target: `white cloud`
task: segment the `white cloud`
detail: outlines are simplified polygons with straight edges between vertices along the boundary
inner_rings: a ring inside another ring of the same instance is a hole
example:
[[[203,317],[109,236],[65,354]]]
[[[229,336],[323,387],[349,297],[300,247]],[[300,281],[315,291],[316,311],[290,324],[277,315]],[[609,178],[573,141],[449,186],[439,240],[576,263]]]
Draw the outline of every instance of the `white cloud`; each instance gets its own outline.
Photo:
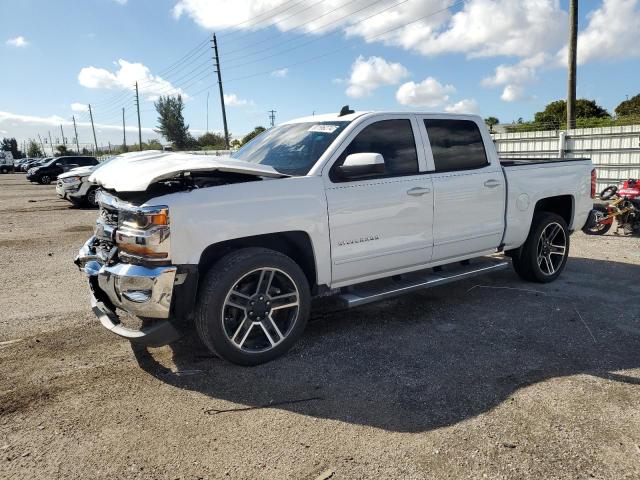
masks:
[[[501,99],[506,102],[510,102],[517,101],[521,99],[525,96],[525,91],[523,85],[509,85],[505,86],[501,95]]]
[[[370,57],[366,60],[360,55],[355,61],[352,66],[346,94],[351,97],[357,98],[369,95],[376,89],[381,86],[398,84],[400,80],[408,75],[408,70],[399,63],[390,63],[380,57]]]
[[[10,46],[21,48],[25,47],[29,45],[29,42],[22,36],[18,36],[13,38],[8,39],[5,43]]]
[[[236,94],[232,93],[228,94],[224,94],[225,105],[231,107],[241,107],[253,104],[253,102],[243,99],[238,98]]]
[[[402,84],[397,91],[396,98],[400,104],[418,107],[427,107],[432,108],[440,106],[446,103],[449,99],[449,94],[455,92],[455,88],[451,85],[442,85],[439,81],[432,77],[427,77],[421,83],[416,83],[412,81]]]
[[[141,63],[133,63],[119,58],[116,64],[120,67],[114,72],[101,68],[90,66],[82,68],[78,75],[78,80],[81,85],[87,88],[94,89],[121,89],[134,91],[135,87],[134,85],[137,80],[139,86],[139,92],[150,100],[154,100],[161,95],[174,95],[181,94],[186,100],[190,97],[181,89],[172,85],[170,82],[158,76],[152,75],[148,67]]]
[[[469,114],[477,114],[479,111],[479,107],[477,101],[474,99],[464,99],[460,101],[446,106],[445,106],[444,110],[448,113]]]
[[[119,5],[124,5],[126,4],[128,0],[114,0],[115,2],[121,4]]]
[[[280,78],[284,78],[288,76],[289,69],[287,68],[281,68],[283,69],[274,70],[271,74],[272,77]]]
[[[524,97],[525,86],[534,82],[537,78],[537,72],[540,67],[550,64],[550,55],[544,53],[540,53],[529,58],[524,59],[517,63],[510,65],[504,64],[497,67],[493,76],[482,79],[482,85],[489,87],[503,87],[502,100],[509,102],[520,100]]]
[[[0,125],[7,124],[16,127],[20,126],[41,127],[54,127],[59,128],[61,124],[64,127],[72,127],[74,122],[57,115],[45,116],[47,117],[18,114],[8,112],[0,111]],[[95,123],[96,129],[101,128],[101,129],[122,131],[122,124],[115,125]],[[91,122],[76,122],[78,128],[82,127],[91,128]],[[127,131],[138,132],[137,125],[125,127]],[[154,130],[151,128],[146,128],[142,127],[142,133],[153,134]]]
[[[604,0],[601,6],[587,14],[588,22],[587,26],[579,35],[578,39],[577,60],[578,64],[584,64],[596,60],[621,58],[640,57],[640,8],[638,0]],[[558,52],[557,61],[560,66],[566,66],[568,53],[566,45]]]
[[[85,104],[75,102],[70,105],[72,111],[77,112],[84,112],[88,110],[88,106]]]

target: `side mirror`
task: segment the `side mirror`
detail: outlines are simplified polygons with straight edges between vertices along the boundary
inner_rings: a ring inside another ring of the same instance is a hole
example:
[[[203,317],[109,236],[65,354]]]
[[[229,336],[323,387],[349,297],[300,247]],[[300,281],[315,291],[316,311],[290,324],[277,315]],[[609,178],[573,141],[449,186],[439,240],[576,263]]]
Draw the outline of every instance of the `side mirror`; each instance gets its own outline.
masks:
[[[338,172],[345,178],[350,178],[367,176],[379,174],[383,174],[385,171],[385,164],[383,156],[378,153],[355,153],[347,156],[343,164],[337,168]]]

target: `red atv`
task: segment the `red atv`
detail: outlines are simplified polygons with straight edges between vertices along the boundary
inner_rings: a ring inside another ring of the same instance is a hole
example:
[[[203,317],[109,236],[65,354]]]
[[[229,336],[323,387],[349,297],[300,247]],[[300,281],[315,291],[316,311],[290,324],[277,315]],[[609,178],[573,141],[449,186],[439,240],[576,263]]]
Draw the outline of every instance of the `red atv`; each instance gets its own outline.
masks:
[[[592,235],[603,235],[609,231],[615,218],[618,223],[615,234],[619,229],[623,229],[624,234],[640,233],[640,180],[636,179],[630,179],[623,182],[622,187],[612,186],[607,187],[601,192],[600,197],[602,200],[611,201],[607,204],[595,205],[583,230],[586,233]]]

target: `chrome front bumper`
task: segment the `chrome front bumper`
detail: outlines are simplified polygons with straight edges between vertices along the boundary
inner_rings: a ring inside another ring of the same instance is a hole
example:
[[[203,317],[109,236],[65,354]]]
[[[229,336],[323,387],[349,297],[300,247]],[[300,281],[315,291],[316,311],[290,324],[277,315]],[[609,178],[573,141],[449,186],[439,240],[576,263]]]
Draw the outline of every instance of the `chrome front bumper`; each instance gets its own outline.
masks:
[[[92,291],[92,308],[104,326],[113,332],[132,341],[152,346],[164,345],[179,338],[179,334],[169,321],[174,284],[177,268],[173,266],[146,267],[121,263],[109,264],[115,252],[109,254],[99,253],[93,249],[94,238],[91,238],[80,250],[75,263],[89,278]],[[121,309],[136,316],[144,318],[148,325],[139,330],[130,329],[121,325],[114,309]],[[154,319],[150,323],[147,319]]]

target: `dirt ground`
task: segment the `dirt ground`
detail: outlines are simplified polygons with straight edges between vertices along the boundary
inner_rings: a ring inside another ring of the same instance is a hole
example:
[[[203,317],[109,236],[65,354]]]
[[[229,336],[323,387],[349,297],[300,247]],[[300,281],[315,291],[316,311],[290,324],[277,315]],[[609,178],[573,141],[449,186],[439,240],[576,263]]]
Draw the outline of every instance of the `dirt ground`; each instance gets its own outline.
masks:
[[[510,270],[348,311],[314,315],[301,341],[286,357],[262,366],[244,369],[213,358],[194,341],[184,340],[169,348],[137,349],[103,329],[90,310],[86,281],[71,260],[90,234],[97,211],[76,209],[55,197],[54,186],[29,185],[22,174],[0,175],[0,478],[159,478],[166,479],[227,478],[308,479],[398,478],[409,479],[476,478],[640,479],[640,238],[572,235],[572,256],[561,279],[549,285],[524,283]]]

